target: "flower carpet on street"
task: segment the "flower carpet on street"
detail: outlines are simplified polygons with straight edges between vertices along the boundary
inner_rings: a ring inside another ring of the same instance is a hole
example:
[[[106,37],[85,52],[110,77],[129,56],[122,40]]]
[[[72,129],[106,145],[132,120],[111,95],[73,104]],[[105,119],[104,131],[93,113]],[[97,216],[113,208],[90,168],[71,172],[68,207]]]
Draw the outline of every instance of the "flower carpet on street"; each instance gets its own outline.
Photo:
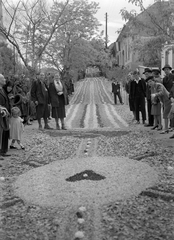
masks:
[[[123,240],[152,240],[156,239],[167,240],[174,240],[174,149],[170,145],[166,145],[153,136],[152,132],[144,128],[143,124],[135,125],[132,121],[132,115],[128,105],[114,105],[112,96],[109,89],[111,83],[103,78],[89,78],[76,84],[75,92],[70,101],[70,105],[66,108],[67,114],[66,120],[68,131],[48,130],[38,131],[36,121],[30,126],[26,126],[23,141],[26,147],[26,151],[18,150],[10,150],[11,157],[1,162],[0,174],[1,202],[0,208],[1,214],[1,224],[0,239],[5,240],[36,240],[73,240],[77,239],[94,240],[110,240],[114,239]],[[49,124],[55,129],[54,119],[52,119]]]

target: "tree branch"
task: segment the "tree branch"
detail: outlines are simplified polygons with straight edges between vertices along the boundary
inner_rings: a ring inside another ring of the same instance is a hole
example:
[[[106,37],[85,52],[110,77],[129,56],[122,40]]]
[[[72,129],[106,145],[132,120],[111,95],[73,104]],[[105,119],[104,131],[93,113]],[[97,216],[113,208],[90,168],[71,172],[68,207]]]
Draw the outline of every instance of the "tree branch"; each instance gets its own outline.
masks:
[[[51,62],[60,72],[59,64],[58,63],[54,58],[53,54],[52,54],[48,51],[44,52],[50,57],[52,61]]]
[[[64,11],[69,2],[69,0],[67,0],[63,8],[63,9],[57,18],[52,28],[50,35],[46,41],[46,42],[43,47],[38,56],[40,58],[43,53],[44,52],[52,37],[57,28],[56,29],[56,24],[57,26],[58,22]],[[61,23],[60,27],[62,25]]]
[[[21,1],[21,0],[17,3],[17,6],[14,11],[12,18],[12,20],[9,26],[8,32],[8,36],[10,34],[11,28],[14,21],[15,16],[18,9],[19,5]]]
[[[168,32],[164,30],[157,22],[154,18],[147,10],[147,8],[146,10],[142,3],[141,1],[140,5],[141,9],[147,13],[151,20],[157,27],[158,28],[166,35],[169,37],[170,37],[170,34],[166,33]]]
[[[13,36],[9,34],[8,33],[4,28],[0,27],[0,32],[2,32],[7,39],[16,49],[23,62],[27,69],[29,69],[29,66],[25,60],[20,50],[19,46],[14,37],[15,36]]]

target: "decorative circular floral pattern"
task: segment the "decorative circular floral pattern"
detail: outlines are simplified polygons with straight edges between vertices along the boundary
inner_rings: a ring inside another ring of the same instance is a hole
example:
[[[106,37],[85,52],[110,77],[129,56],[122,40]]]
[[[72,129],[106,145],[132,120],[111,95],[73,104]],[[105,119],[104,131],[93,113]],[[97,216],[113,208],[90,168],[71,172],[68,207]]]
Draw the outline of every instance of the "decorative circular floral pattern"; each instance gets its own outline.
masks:
[[[154,185],[158,178],[157,173],[149,165],[126,158],[116,157],[88,157],[84,158],[76,158],[57,161],[46,166],[40,167],[26,173],[25,173],[18,178],[14,185],[15,194],[24,200],[31,203],[43,206],[66,206],[84,204],[101,204],[127,198],[133,195],[138,194],[143,190]],[[94,181],[86,180],[74,182],[67,182],[66,179],[71,176],[84,171],[88,169],[93,171],[97,174],[105,176],[105,179],[98,181]]]

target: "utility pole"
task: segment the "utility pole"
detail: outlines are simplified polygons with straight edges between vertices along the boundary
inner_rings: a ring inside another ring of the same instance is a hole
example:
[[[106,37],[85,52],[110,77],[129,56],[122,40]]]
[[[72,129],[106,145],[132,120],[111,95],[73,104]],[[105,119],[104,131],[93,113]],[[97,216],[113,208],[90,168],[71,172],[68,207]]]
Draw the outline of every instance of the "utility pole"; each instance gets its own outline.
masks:
[[[105,46],[107,50],[107,43],[108,39],[107,32],[107,24],[108,16],[106,12],[106,25],[105,38]]]

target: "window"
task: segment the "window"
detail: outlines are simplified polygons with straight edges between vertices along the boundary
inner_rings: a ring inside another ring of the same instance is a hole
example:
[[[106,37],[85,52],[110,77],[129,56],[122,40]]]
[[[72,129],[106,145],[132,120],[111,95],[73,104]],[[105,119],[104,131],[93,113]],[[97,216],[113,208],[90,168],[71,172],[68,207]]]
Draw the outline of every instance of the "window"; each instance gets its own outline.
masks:
[[[165,53],[165,64],[169,64],[169,52],[168,49]]]

